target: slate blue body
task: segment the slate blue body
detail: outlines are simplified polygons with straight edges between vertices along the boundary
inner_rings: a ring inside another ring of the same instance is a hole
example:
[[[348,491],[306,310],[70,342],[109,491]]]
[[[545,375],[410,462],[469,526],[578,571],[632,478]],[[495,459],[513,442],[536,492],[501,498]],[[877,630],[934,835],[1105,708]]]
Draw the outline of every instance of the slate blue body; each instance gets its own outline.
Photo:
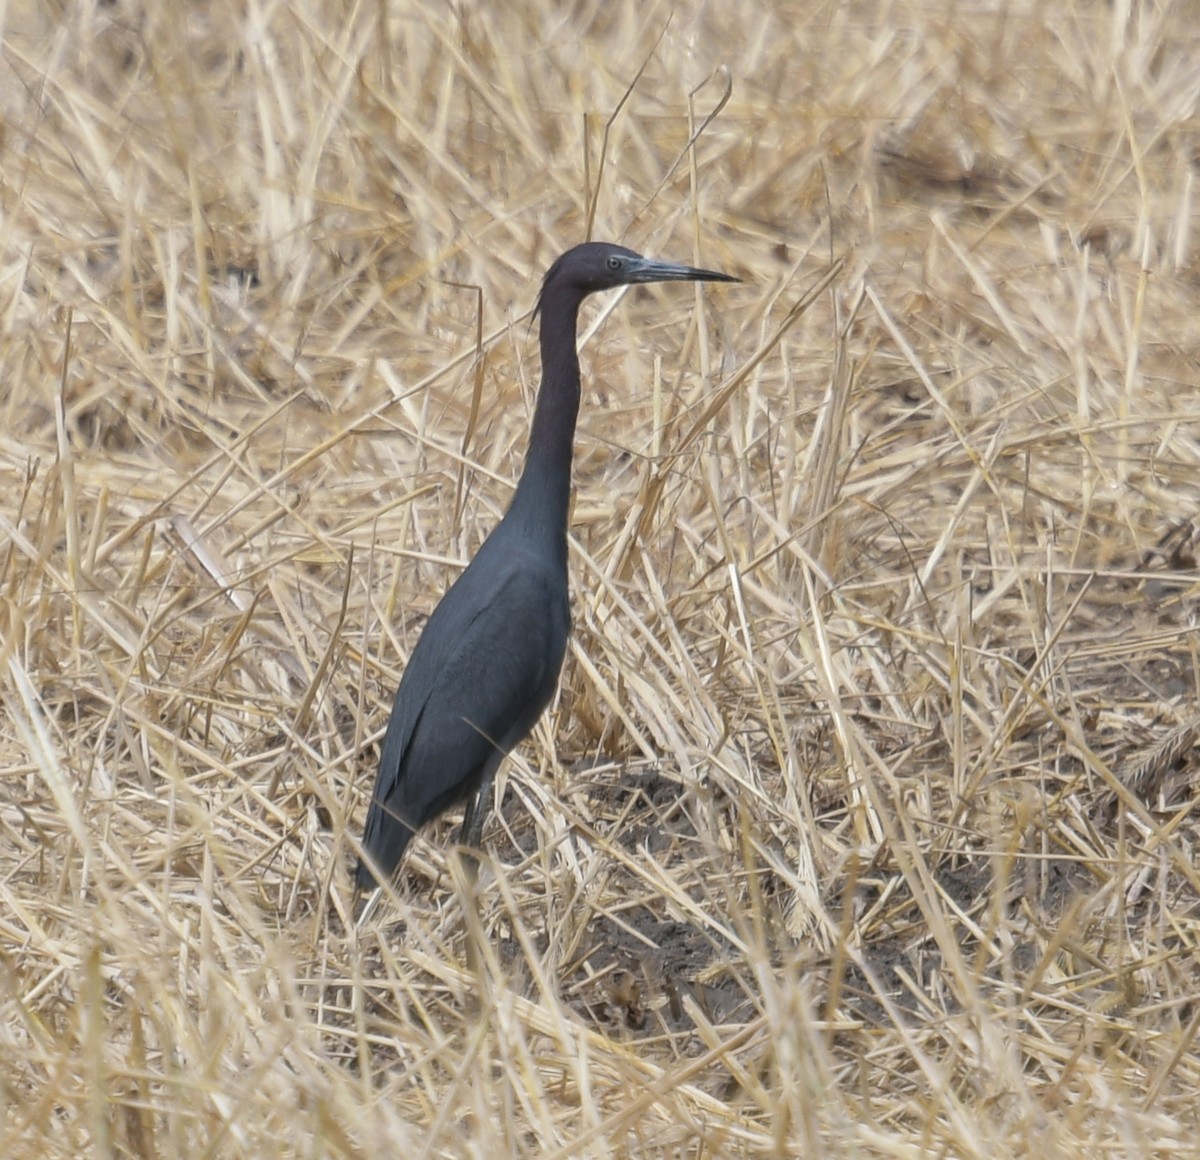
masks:
[[[430,616],[403,674],[391,714],[364,832],[356,883],[363,890],[393,875],[415,830],[460,801],[468,801],[463,827],[463,843],[477,847],[494,776],[505,755],[527,735],[555,694],[569,633],[567,538],[573,440],[580,399],[580,372],[575,343],[579,305],[589,293],[630,283],[679,280],[737,281],[728,275],[649,260],[621,246],[588,242],[564,253],[547,272],[539,299],[542,377],[524,469],[508,511]]]
[[[527,735],[554,695],[570,630],[565,562],[549,566],[522,549],[501,523],[431,615],[404,672],[385,737],[376,792],[364,831],[363,846],[380,870],[396,867],[415,829],[477,792],[485,779],[490,781],[506,753]],[[373,884],[370,868],[360,861],[359,885],[365,888]],[[422,776],[431,772],[453,771],[454,777]],[[475,691],[469,702],[460,692],[468,687]]]

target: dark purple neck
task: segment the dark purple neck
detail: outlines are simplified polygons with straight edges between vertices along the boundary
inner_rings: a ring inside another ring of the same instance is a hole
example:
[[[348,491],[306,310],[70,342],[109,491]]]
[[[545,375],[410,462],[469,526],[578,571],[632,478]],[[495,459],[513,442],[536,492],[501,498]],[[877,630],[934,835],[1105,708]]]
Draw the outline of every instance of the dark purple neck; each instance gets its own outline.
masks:
[[[565,553],[570,498],[574,432],[580,403],[580,370],[576,346],[576,323],[582,295],[573,286],[554,288],[542,297],[540,339],[542,378],[534,413],[524,468],[506,518],[518,524],[526,534],[548,539]]]

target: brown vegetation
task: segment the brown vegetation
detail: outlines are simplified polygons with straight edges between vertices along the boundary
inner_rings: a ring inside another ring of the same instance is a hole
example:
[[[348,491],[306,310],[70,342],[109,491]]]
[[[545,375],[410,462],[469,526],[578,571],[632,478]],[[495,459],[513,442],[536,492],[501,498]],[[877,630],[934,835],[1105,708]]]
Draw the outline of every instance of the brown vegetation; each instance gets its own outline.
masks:
[[[195,2],[0,5],[0,694],[0,1152],[9,1157],[1140,1156],[1194,1154],[1200,1115],[1196,566],[1200,473],[1200,283],[1193,201],[1200,146],[1200,11],[1190,2],[736,4]],[[573,535],[574,638],[556,706],[508,766],[480,889],[475,972],[449,819],[417,842],[398,893],[356,920],[347,875],[392,691],[425,614],[503,509],[517,473],[539,370],[529,315],[542,269],[590,227],[593,235],[744,276],[743,287],[632,292],[589,309]]]

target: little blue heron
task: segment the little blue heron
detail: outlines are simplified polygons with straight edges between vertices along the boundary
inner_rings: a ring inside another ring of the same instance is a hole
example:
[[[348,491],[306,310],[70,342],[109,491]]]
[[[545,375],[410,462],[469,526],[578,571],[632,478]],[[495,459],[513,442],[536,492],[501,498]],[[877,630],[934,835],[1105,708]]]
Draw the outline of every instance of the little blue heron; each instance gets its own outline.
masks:
[[[542,374],[523,471],[506,514],[431,614],[405,669],[393,704],[364,832],[356,885],[364,890],[393,875],[415,830],[459,801],[467,801],[461,839],[465,846],[478,847],[494,776],[505,755],[528,734],[552,698],[559,677],[569,631],[567,538],[573,444],[581,387],[576,341],[577,316],[582,300],[591,293],[630,284],[670,281],[739,281],[726,274],[648,259],[620,245],[590,242],[569,249],[554,262],[545,276],[534,315],[541,314],[540,343]]]

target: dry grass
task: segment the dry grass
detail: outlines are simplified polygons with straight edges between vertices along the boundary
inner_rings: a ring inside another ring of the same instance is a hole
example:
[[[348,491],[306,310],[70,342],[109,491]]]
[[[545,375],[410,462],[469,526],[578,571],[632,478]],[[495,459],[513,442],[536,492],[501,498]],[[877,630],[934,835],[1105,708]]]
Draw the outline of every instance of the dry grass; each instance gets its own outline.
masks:
[[[3,13],[0,198],[0,918],[3,1156],[1151,1156],[1196,1153],[1200,1056],[1195,529],[1200,508],[1200,301],[1193,191],[1200,149],[1200,8],[1187,1],[844,4],[385,4],[13,0]],[[472,974],[450,819],[417,844],[399,894],[356,923],[347,875],[390,695],[426,612],[502,511],[518,469],[539,369],[528,317],[540,272],[594,220],[593,234],[744,275],[743,287],[661,288],[590,309],[573,530],[574,640],[556,707],[509,766],[478,902],[483,960]]]

